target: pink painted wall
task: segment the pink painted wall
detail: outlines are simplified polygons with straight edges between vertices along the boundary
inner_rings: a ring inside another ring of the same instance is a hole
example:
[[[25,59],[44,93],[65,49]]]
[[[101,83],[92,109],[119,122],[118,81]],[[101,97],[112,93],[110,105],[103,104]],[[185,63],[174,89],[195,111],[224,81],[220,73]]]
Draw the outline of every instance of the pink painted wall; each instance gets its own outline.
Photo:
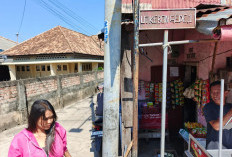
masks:
[[[147,52],[147,56],[153,60],[153,62],[151,62],[144,56],[140,54],[139,77],[140,80],[149,81],[150,81],[151,77],[151,67],[154,66],[162,65],[163,63],[163,50],[161,46],[158,46],[154,47],[150,47],[144,48],[144,51]],[[163,42],[163,30],[156,30],[152,31],[141,31],[140,34],[140,44],[144,43],[148,43]],[[184,38],[184,30],[176,30],[174,31],[170,30],[169,33],[169,41],[174,41],[183,40]],[[180,59],[184,57],[178,57],[181,58],[177,60],[178,64],[181,64],[183,59]],[[182,56],[184,51],[183,47],[181,50],[181,52],[182,52],[180,56]],[[170,58],[171,58],[169,54],[168,56]]]
[[[187,61],[199,61],[198,66],[198,77],[201,79],[208,79],[209,77],[209,75],[208,75],[211,70],[212,62],[212,56],[214,51],[215,43],[209,42],[211,43],[204,43],[186,44],[185,47],[185,54],[188,52],[189,48],[193,47],[193,52],[197,53],[196,54],[196,59],[190,60],[186,58],[186,54],[184,60]],[[226,68],[226,57],[228,57],[232,55],[232,41],[230,42],[219,42],[218,44],[218,48],[216,54],[217,54],[216,57],[214,69],[214,72],[217,72],[219,68],[220,69]],[[211,39],[211,36],[207,36],[197,32],[196,30],[192,30],[190,31],[186,31],[186,39],[193,39],[191,40],[198,39]],[[226,53],[224,52],[227,51]]]
[[[176,62],[183,65],[188,64],[193,64],[197,66],[197,74],[198,78],[203,79],[208,79],[209,75],[208,75],[211,69],[212,61],[212,57],[214,49],[215,43],[212,42],[208,43],[204,43],[186,44],[181,46],[180,50],[180,54]],[[154,62],[150,62],[145,56],[140,55],[139,80],[150,81],[151,77],[151,70],[150,72],[152,66],[163,65],[163,50],[161,46],[158,47],[149,47],[144,49],[147,54]],[[190,30],[181,30],[169,31],[169,41],[188,40],[211,39],[211,36],[207,36],[202,34],[198,32],[194,29]],[[232,56],[232,41],[230,42],[219,42],[217,53],[216,59],[214,70],[215,73],[217,70],[226,67],[226,57]],[[155,31],[140,31],[140,43],[148,43],[163,42],[163,30],[157,30]],[[187,54],[190,48],[193,48],[193,52],[197,54],[195,59],[187,59]],[[228,51],[226,54],[222,52]],[[168,57],[171,58],[170,54]]]

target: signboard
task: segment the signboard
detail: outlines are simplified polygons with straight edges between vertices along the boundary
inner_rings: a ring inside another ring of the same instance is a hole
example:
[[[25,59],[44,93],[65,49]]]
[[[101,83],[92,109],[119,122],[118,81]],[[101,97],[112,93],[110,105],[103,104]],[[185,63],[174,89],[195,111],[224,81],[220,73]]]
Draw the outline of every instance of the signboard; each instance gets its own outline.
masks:
[[[195,28],[196,22],[196,9],[194,8],[190,8],[192,9],[181,9],[163,10],[140,10],[139,25],[139,29],[142,30],[161,29],[180,29]]]
[[[204,147],[200,145],[200,144],[190,133],[189,135],[189,142],[188,151],[190,152],[193,157],[211,157]]]

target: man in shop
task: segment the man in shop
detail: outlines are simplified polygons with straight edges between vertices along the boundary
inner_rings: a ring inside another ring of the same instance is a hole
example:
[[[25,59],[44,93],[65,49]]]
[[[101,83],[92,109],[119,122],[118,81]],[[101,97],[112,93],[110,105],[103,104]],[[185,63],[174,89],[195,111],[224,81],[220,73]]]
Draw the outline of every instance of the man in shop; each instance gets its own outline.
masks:
[[[210,93],[211,99],[209,103],[205,105],[203,109],[205,117],[207,124],[207,128],[206,147],[208,149],[218,149],[219,143],[219,129],[220,123],[219,119],[220,115],[220,97],[221,87],[221,83],[220,81],[216,81],[210,84]],[[224,108],[223,127],[229,121],[232,116],[232,104],[228,103],[225,103],[225,99],[229,92],[229,91],[226,90],[226,86],[225,88],[224,95]],[[222,146],[225,149],[232,149],[232,130],[231,128],[229,129],[223,129]]]

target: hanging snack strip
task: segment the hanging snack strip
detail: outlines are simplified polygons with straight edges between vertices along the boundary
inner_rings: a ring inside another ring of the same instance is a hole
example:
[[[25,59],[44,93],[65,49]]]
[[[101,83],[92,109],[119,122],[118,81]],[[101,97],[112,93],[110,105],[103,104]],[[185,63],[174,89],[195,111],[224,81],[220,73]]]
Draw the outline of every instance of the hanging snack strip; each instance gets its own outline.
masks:
[[[184,87],[183,82],[179,80],[178,84],[179,88],[179,91],[180,103],[181,106],[184,105],[184,97],[183,93],[184,91]]]
[[[166,94],[167,92],[166,99],[166,103],[168,108],[170,108],[172,103],[171,104],[171,100],[172,96],[171,98],[172,94],[171,96],[171,90],[170,83],[167,83],[167,90]]]
[[[151,99],[154,94],[154,83],[150,83],[150,94],[149,96]]]
[[[194,96],[195,94],[194,101],[197,103],[198,107],[201,103],[201,80],[197,80],[195,81],[194,90]]]
[[[174,82],[172,82],[170,83],[171,93],[171,102],[172,106],[175,105],[176,101],[175,100],[175,93]]]
[[[196,101],[199,108],[200,105],[208,103],[210,100],[209,85],[209,80],[197,80],[195,81],[194,90],[194,101]]]
[[[148,98],[146,99],[150,98],[150,83],[149,82],[145,82],[145,98]]]
[[[159,84],[157,83],[155,83],[155,95],[154,93],[155,100],[155,104],[158,105],[159,103]]]
[[[162,100],[162,83],[159,83],[159,101],[161,104]]]
[[[210,102],[210,98],[209,87],[209,80],[204,80],[202,84],[202,98],[201,102],[203,102],[200,104],[205,104]]]

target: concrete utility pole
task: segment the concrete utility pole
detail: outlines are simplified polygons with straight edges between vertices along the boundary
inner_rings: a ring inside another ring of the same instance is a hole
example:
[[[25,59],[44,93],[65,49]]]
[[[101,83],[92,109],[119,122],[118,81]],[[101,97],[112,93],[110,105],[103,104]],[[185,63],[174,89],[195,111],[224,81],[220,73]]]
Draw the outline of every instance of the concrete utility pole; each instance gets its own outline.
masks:
[[[104,36],[104,48],[105,52],[104,57],[104,94],[103,117],[103,152],[102,157],[118,157],[118,150],[119,128],[119,102],[120,98],[119,94],[120,80],[120,65],[121,43],[121,0],[105,0],[105,20],[104,25],[105,29]]]

